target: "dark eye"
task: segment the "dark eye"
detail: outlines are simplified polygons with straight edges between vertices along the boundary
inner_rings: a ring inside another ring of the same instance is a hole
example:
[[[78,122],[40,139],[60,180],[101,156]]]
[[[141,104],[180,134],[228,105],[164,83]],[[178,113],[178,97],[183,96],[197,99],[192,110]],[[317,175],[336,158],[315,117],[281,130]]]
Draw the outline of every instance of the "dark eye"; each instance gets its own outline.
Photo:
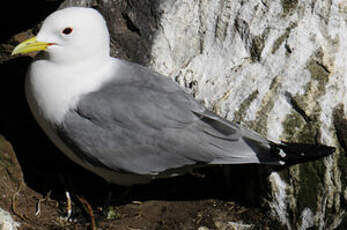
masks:
[[[71,33],[73,31],[71,27],[69,27],[65,28],[62,32],[63,34],[67,35]]]

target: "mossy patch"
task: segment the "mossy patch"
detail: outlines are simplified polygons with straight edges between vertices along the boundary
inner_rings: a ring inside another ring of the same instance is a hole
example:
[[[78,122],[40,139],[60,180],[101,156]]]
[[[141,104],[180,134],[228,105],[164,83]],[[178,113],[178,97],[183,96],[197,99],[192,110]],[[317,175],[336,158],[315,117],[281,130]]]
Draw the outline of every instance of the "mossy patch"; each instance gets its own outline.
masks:
[[[330,72],[327,67],[323,64],[323,54],[324,56],[322,49],[318,49],[313,55],[308,63],[306,68],[310,71],[312,79],[318,82],[317,96],[321,96],[325,94],[325,87],[329,79],[329,76]]]
[[[346,190],[347,182],[347,130],[347,119],[345,119],[344,107],[343,104],[339,104],[341,105],[337,105],[334,109],[333,116],[333,120],[334,126],[336,130],[336,133],[339,144],[341,147],[340,149],[342,150],[338,158],[338,167],[341,171],[341,178],[340,176],[342,187],[342,191]],[[347,205],[345,200],[342,204]]]
[[[251,55],[252,62],[253,61],[260,61],[261,55],[265,45],[265,41],[264,37],[260,36],[256,36],[252,39],[252,43],[250,51]]]
[[[257,120],[247,122],[247,126],[251,128],[255,131],[264,136],[268,135],[267,134],[267,124],[268,114],[270,113],[274,106],[275,102],[277,98],[274,96],[281,85],[281,78],[280,76],[276,76],[272,81],[268,90],[267,93],[262,100],[262,104],[261,109],[257,111]]]
[[[298,191],[297,198],[298,201],[297,204],[298,213],[300,213],[306,208],[310,208],[314,214],[316,213],[317,207],[317,197],[322,196],[322,188],[324,184],[324,175],[326,169],[322,161],[317,160],[317,161],[307,163],[300,165],[300,187]]]
[[[310,125],[312,129],[318,130],[320,125],[319,121],[319,117],[321,112],[321,108],[318,100],[320,97],[324,96],[326,91],[325,89],[328,82],[330,73],[328,69],[323,65],[323,53],[321,49],[318,49],[311,57],[306,65],[306,69],[310,71],[311,77],[311,81],[309,81],[305,87],[305,93],[302,95],[297,95],[293,97],[297,106],[309,117],[310,121]]]
[[[283,10],[282,16],[285,17],[291,14],[293,13],[291,12],[294,12],[297,6],[298,2],[298,0],[281,0],[281,2]]]
[[[216,20],[217,22],[215,28],[215,38],[220,39],[218,40],[224,41],[227,34],[227,29],[228,23],[223,21],[222,20],[221,16],[217,16],[217,20]]]
[[[251,103],[255,100],[259,93],[258,90],[255,90],[242,102],[237,112],[235,112],[234,117],[235,115],[234,121],[238,122],[240,123],[246,115],[246,113]]]
[[[120,219],[121,217],[121,216],[118,211],[115,207],[110,206],[110,208],[109,206],[107,212],[106,216],[107,220],[113,220]]]
[[[337,136],[339,143],[343,149],[345,154],[347,154],[347,120],[345,117],[344,109],[344,105],[342,104],[335,106],[333,113],[333,121],[336,131]]]
[[[341,171],[341,178],[340,176],[341,184],[341,190],[344,191],[347,189],[347,167],[346,169],[347,163],[347,157],[345,153],[341,153],[340,151],[340,154],[338,158],[338,164],[337,162],[338,167]],[[347,208],[347,201],[343,195],[343,191],[340,198],[341,199],[341,203],[342,209],[346,210]]]
[[[307,123],[304,119],[299,113],[294,112],[286,115],[286,117],[282,123],[284,130],[283,135],[282,133],[281,139],[284,141],[292,142],[309,143],[315,143],[315,139],[317,135],[317,128],[319,128],[314,125],[315,124]]]
[[[268,28],[266,28],[261,35],[255,36],[253,37],[250,50],[251,57],[252,61],[260,61],[261,59],[261,55],[263,50],[265,46],[265,41],[270,31],[270,29]]]
[[[325,87],[329,80],[329,70],[323,65],[323,54],[322,49],[318,49],[311,57],[307,63],[305,68],[311,73],[311,79],[304,88],[305,92],[303,95],[295,95],[292,99],[295,103],[295,107],[293,104],[293,112],[287,115],[282,124],[284,129],[281,139],[291,142],[308,143],[316,144],[319,139],[321,122],[319,120],[322,110],[319,104],[319,98],[325,95]],[[295,195],[297,198],[297,206],[295,211],[293,212],[300,213],[306,208],[310,208],[313,213],[316,212],[319,199],[324,195],[324,176],[326,168],[321,160],[318,160],[300,165],[298,169],[299,175],[295,184]]]
[[[217,16],[216,23],[215,34],[215,38],[220,39],[218,40],[224,41],[227,35],[228,31],[229,24],[231,15],[231,6],[224,1],[222,1],[220,2],[221,6],[221,13]]]
[[[277,38],[273,45],[272,50],[271,49],[272,54],[276,53],[276,52],[287,38],[288,38],[291,31],[291,30],[297,26],[297,23],[291,23],[293,24],[289,24],[291,25],[287,27],[285,31],[281,36]]]
[[[311,75],[311,81],[309,81],[305,87],[305,93],[302,95],[297,95],[292,98],[295,100],[296,107],[300,108],[300,111],[289,113],[283,123],[284,130],[283,139],[293,141],[304,143],[316,143],[316,139],[319,134],[319,129],[320,125],[319,118],[321,111],[321,107],[319,106],[318,99],[325,94],[325,87],[328,82],[329,78],[329,72],[322,63],[323,54],[321,49],[318,49],[312,56],[306,66],[306,69],[310,71]],[[300,112],[304,112],[307,116],[311,122],[306,121]],[[294,111],[297,108],[293,107]]]

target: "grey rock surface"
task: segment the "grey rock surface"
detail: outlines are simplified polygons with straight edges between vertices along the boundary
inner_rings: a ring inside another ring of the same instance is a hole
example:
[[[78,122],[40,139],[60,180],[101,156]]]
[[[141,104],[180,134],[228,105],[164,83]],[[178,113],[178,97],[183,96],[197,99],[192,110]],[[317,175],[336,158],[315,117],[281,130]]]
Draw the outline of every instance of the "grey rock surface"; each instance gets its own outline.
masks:
[[[276,217],[289,229],[306,229],[312,227],[319,229],[336,229],[339,225],[347,226],[345,214],[347,198],[346,142],[347,118],[347,78],[346,74],[347,44],[347,1],[321,0],[298,1],[274,0],[251,1],[235,0],[186,0],[138,1],[134,0],[120,1],[86,1],[66,1],[62,7],[74,5],[93,6],[105,15],[110,29],[113,55],[147,65],[159,72],[172,78],[191,91],[193,95],[210,109],[232,121],[239,122],[269,138],[278,141],[310,143],[320,143],[337,147],[337,153],[325,159],[292,167],[279,173],[272,173],[269,179],[270,188],[267,203]]]

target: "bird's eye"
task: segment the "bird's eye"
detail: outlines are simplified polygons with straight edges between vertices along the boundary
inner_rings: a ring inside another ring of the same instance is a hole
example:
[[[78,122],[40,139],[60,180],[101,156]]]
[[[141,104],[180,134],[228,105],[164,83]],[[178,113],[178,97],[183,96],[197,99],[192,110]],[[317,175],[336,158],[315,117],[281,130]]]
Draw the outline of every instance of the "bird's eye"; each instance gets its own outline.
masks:
[[[71,33],[73,31],[71,27],[67,27],[61,32],[66,35],[67,35]]]

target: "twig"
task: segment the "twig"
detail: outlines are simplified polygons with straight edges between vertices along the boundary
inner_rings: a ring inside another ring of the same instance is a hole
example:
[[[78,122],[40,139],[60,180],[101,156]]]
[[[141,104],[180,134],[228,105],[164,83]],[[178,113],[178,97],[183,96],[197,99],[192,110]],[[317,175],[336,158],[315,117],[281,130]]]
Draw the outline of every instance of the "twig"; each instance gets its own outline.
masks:
[[[35,216],[39,216],[41,212],[41,203],[45,201],[55,201],[50,198],[51,192],[52,191],[49,191],[44,198],[39,199],[37,205],[36,209]]]
[[[19,194],[22,189],[23,183],[20,183],[17,190],[13,195],[12,198],[12,202],[11,207],[14,214],[19,217],[23,220],[27,219],[23,216],[25,215],[23,215],[17,211],[16,204],[16,198],[18,194]]]
[[[91,219],[91,228],[92,230],[96,230],[97,229],[96,227],[95,218],[92,207],[91,206],[85,198],[78,196],[77,197],[84,207],[88,213]]]

